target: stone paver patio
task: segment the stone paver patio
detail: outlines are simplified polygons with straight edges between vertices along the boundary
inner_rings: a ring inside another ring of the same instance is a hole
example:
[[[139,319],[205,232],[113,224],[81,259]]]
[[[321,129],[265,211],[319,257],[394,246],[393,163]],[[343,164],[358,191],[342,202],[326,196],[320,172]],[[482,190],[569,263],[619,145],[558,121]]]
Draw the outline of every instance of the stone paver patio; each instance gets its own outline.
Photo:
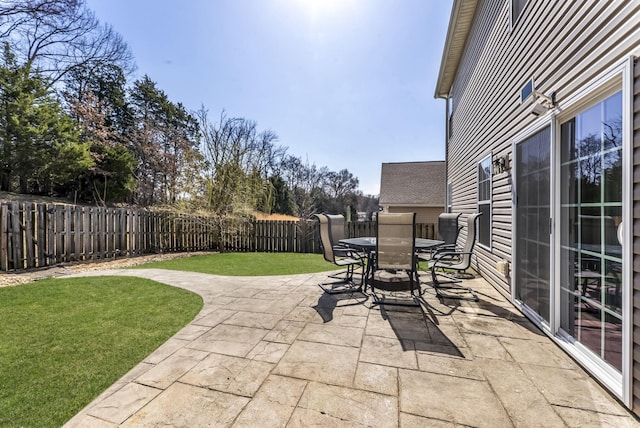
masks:
[[[326,273],[270,277],[226,277],[176,271],[133,269],[89,272],[81,275],[126,275],[143,277],[197,292],[205,301],[200,315],[74,417],[66,427],[160,426],[305,427],[309,426],[434,427],[468,426],[473,427],[628,427],[640,425],[633,416],[485,281],[479,278],[467,281],[478,293],[481,302],[439,301],[426,285],[424,316],[419,308],[374,307],[360,295],[326,295],[316,284],[326,281]]]

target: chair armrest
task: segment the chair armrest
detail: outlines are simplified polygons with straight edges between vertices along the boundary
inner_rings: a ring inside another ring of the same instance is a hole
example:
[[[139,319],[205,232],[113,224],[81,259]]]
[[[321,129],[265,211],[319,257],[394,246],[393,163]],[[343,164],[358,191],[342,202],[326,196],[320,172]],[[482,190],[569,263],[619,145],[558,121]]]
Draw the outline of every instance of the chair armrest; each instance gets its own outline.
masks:
[[[467,255],[473,255],[473,252],[453,251],[446,251],[448,252],[439,253],[436,257],[431,260],[433,264],[432,264],[431,268],[438,267],[446,267],[447,264],[452,261],[459,260],[462,256]]]
[[[360,253],[355,250],[351,248],[347,247],[334,246],[333,249],[334,255],[338,257],[346,257],[358,259],[362,259],[366,256],[364,254]]]
[[[455,251],[455,244],[443,244],[438,246],[433,249],[434,252],[437,253],[444,251]]]
[[[472,252],[462,252],[455,251],[451,252],[441,252],[436,254],[432,260],[435,266],[439,261],[444,261],[449,259],[458,258],[464,255],[471,255],[474,253]]]
[[[438,253],[445,251],[455,251],[455,244],[442,244],[428,249],[418,249],[416,252],[419,259],[423,260],[427,260],[427,258],[420,256],[423,254],[428,254],[428,259],[430,260],[434,258]]]
[[[347,256],[354,251],[350,248],[344,247],[335,246],[332,248],[335,255],[342,256]]]
[[[473,254],[473,252],[452,251],[451,251],[442,251],[444,252],[439,252],[437,255],[438,259],[440,257],[451,256],[460,255]]]

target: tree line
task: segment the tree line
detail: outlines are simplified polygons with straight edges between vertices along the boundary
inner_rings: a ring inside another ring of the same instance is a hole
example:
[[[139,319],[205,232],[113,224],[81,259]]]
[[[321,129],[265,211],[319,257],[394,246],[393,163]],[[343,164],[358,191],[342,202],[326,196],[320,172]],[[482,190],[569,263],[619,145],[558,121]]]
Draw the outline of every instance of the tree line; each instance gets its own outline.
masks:
[[[0,3],[0,191],[67,197],[79,202],[106,205],[121,203],[143,206],[170,206],[188,210],[207,209],[221,220],[249,215],[256,210],[294,215],[307,218],[315,212],[356,212],[360,206],[367,205],[372,212],[377,206],[376,198],[366,197],[358,190],[359,180],[346,169],[333,171],[288,153],[288,148],[278,144],[277,134],[271,130],[260,130],[255,121],[222,113],[214,119],[205,107],[193,112],[179,102],[172,101],[148,75],[129,81],[136,68],[133,56],[125,40],[109,25],[100,22],[82,0],[13,0]]]

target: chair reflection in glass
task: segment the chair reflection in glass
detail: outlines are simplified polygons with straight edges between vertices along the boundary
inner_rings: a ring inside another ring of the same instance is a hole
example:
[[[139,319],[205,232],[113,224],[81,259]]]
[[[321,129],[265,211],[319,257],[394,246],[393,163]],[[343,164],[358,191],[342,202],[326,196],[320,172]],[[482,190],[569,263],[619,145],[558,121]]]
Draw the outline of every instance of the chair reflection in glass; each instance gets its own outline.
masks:
[[[576,249],[575,271],[576,289],[579,289],[581,296],[593,299],[598,301],[604,298],[610,308],[618,310],[621,304],[622,262],[622,247],[621,243],[622,225],[620,221],[616,226],[616,220],[611,216],[586,215],[581,214],[575,224],[574,237],[577,241],[574,245]],[[605,285],[604,296],[601,288]]]
[[[417,271],[417,259],[415,251],[415,213],[382,213],[377,214],[376,237],[376,249],[371,255],[371,266],[366,283],[371,289],[374,305],[387,305],[420,306],[418,298],[420,287]]]

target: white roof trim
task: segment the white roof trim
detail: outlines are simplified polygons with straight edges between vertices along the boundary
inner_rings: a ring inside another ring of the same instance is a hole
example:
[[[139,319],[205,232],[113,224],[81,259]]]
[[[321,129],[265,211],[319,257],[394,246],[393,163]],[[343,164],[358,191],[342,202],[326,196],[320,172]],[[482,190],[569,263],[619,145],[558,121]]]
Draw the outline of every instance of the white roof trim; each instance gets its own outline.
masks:
[[[447,98],[454,80],[472,23],[477,5],[477,0],[454,0],[446,39],[434,96],[436,98]]]

